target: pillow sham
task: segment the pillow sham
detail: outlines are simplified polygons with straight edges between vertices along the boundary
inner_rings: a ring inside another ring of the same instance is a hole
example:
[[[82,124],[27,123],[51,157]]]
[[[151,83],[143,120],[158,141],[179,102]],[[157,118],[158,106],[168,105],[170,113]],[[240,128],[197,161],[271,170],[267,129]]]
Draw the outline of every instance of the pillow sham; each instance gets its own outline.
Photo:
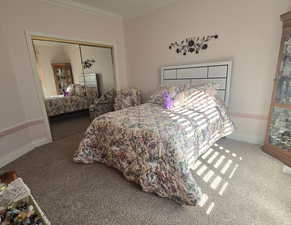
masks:
[[[84,86],[79,84],[75,84],[75,95],[80,97],[84,97],[86,94],[85,87]]]
[[[197,85],[190,85],[190,88],[195,88],[195,89],[204,91],[209,94],[213,96],[217,95],[217,89],[221,88],[220,87],[220,84],[212,82],[209,83],[208,83]]]
[[[173,105],[174,107],[178,107],[181,106],[185,104],[186,97],[185,95],[185,91],[181,91],[183,92],[179,93],[173,101]]]
[[[72,96],[76,93],[75,92],[74,84],[70,84],[70,86],[69,84],[66,90],[66,95],[64,96]]]
[[[218,96],[217,88],[218,89],[220,88],[220,84],[212,82],[207,83],[198,85],[189,85],[189,88],[179,94],[174,100],[174,105],[175,107],[182,106],[190,106],[191,108],[191,104],[194,104],[194,99],[195,101],[195,104],[197,103],[197,99],[195,100],[196,99],[199,94],[199,96],[203,96],[203,98],[206,98],[206,96],[208,96],[207,99],[209,100],[212,99],[218,99],[223,102]]]
[[[85,87],[86,95],[90,97],[98,97],[97,88],[95,87]]]
[[[193,108],[197,108],[208,105],[213,104],[216,98],[215,96],[208,93],[207,90],[201,90],[194,88],[190,88],[182,92],[174,99],[174,103],[173,104],[175,108],[180,107]]]
[[[163,86],[158,89],[154,94],[150,96],[150,100],[148,102],[156,104],[163,105],[164,103],[164,93],[165,91],[168,92],[169,96],[173,99],[175,99],[178,94],[184,90],[185,90],[186,86],[182,85],[184,86]]]
[[[178,85],[172,86],[163,86],[158,89],[151,97],[150,95],[150,99],[148,102],[161,105],[164,105],[164,92],[166,91],[168,92],[170,97],[174,100],[173,105],[174,106],[180,105],[183,104],[185,94],[186,93],[182,94],[183,92],[191,89],[193,91],[194,89],[197,90],[203,91],[212,96],[216,96],[217,94],[217,90],[220,86],[219,84],[215,83],[204,83],[206,84],[194,85],[188,84],[182,85],[176,86]]]

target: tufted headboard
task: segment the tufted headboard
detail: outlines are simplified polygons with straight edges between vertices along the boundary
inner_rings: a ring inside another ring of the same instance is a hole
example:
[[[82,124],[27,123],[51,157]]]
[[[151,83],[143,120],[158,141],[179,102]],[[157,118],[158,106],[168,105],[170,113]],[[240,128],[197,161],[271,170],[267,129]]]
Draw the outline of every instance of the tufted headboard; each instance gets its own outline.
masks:
[[[211,82],[212,83],[218,83],[219,85],[218,92],[218,96],[224,101],[226,106],[228,106],[230,93],[231,75],[232,61],[222,61],[224,62],[207,63],[186,65],[168,66],[161,68],[161,85],[174,85],[189,84],[192,86]]]

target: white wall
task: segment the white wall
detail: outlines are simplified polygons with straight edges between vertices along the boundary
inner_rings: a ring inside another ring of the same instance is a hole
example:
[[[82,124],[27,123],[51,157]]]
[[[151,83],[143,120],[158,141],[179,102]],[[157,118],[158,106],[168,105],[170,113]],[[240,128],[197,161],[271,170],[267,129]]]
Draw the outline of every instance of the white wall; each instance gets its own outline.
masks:
[[[55,96],[57,93],[53,70],[52,63],[70,63],[71,65],[74,81],[74,83],[79,83],[84,84],[84,79],[81,61],[81,58],[79,45],[63,44],[52,42],[34,41],[35,51],[37,55],[37,63],[38,73],[42,86],[43,91],[45,97]],[[102,79],[103,83],[102,87],[106,90],[116,88],[115,76],[114,71],[112,57],[112,50],[109,48],[86,46],[81,46],[81,51],[83,60],[91,59],[89,60],[95,60],[95,61],[90,68],[86,68],[84,71],[85,74],[97,73],[102,75]]]
[[[159,85],[159,74],[161,66],[205,62],[233,59],[233,68],[230,107],[237,129],[231,137],[254,143],[262,143],[264,138],[267,117],[272,90],[272,82],[275,72],[281,34],[280,14],[287,12],[291,4],[290,0],[235,0],[222,0],[218,1],[208,0],[181,0],[173,4],[147,15],[126,21],[125,26],[129,82],[129,86],[135,86],[141,89],[145,96],[149,96]],[[178,55],[167,47],[171,42],[183,40],[188,37],[204,35],[219,34],[219,39],[211,41],[207,50],[198,54]]]
[[[133,19],[126,22],[126,41],[128,53],[126,57],[124,40],[123,19],[103,14],[98,15],[70,7],[63,7],[38,0],[1,0],[0,15],[0,101],[1,105],[0,116],[0,166],[21,155],[38,145],[47,141],[49,137],[44,125],[45,118],[41,106],[42,100],[39,96],[31,65],[29,52],[27,46],[25,31],[43,33],[73,39],[96,42],[114,45],[114,49],[117,83],[119,87],[134,86],[141,88],[144,94],[149,95],[159,84],[159,68],[163,65],[179,64],[214,61],[232,58],[234,63],[230,109],[238,126],[237,130],[233,137],[252,142],[261,143],[264,135],[267,115],[280,40],[281,24],[279,20],[279,15],[291,9],[291,0],[248,0],[242,1],[222,0],[218,1],[208,0],[180,0],[174,4],[142,17]],[[180,40],[193,35],[211,34],[216,32],[220,35],[219,39],[210,43],[208,50],[198,55],[178,56],[172,51],[168,51],[168,44],[173,41]],[[127,77],[126,59],[129,67],[129,77]]]
[[[7,46],[7,41],[4,37],[2,29],[0,23],[0,80],[0,101],[1,105],[0,109],[0,161],[4,163],[9,162],[8,158],[12,156],[10,151],[26,144],[30,139],[28,132],[21,132],[16,131],[12,134],[5,135],[5,137],[1,135],[6,131],[7,127],[12,128],[22,123],[25,119],[25,115],[23,110],[19,92],[16,79],[13,73],[13,62],[10,57]]]
[[[40,143],[44,143],[50,139],[44,125],[45,115],[41,108],[42,100],[38,95],[36,83],[32,68],[26,38],[25,31],[41,33],[46,33],[54,36],[65,37],[72,39],[89,41],[109,44],[113,44],[115,48],[117,80],[120,87],[127,86],[123,24],[123,20],[117,17],[110,16],[103,14],[98,15],[70,7],[62,7],[42,1],[36,0],[27,0],[23,1],[15,0],[1,0],[0,14],[1,40],[1,49],[0,53],[1,57],[1,96],[0,126],[2,130],[0,132],[0,165],[4,164],[27,151]],[[5,95],[10,95],[9,100],[3,99]],[[3,96],[2,93],[8,93]]]
[[[0,71],[1,76],[0,89],[0,94],[1,110],[0,125],[0,129],[3,129],[14,124],[21,122],[25,117],[23,113],[20,97],[15,77],[13,74],[13,69],[12,65],[13,63],[10,59],[8,50],[7,46],[7,42],[4,38],[3,33],[1,27],[1,23],[0,26]]]
[[[66,44],[61,44],[53,42],[36,41],[34,45],[36,50],[37,58],[37,65],[40,79],[45,97],[53,96],[57,95],[56,85],[55,83],[54,74],[52,66],[52,63],[70,63],[73,75],[74,83],[79,83],[80,80],[83,80],[82,67],[81,61],[80,50],[78,45]]]
[[[72,71],[73,75],[74,83],[80,83],[80,80],[84,81],[83,80],[83,75],[81,59],[79,46],[77,45],[65,45],[65,52],[68,58],[69,58],[69,62],[71,63]]]
[[[38,66],[39,70],[39,74],[45,97],[53,96],[57,95],[57,91],[55,82],[53,69],[52,67],[52,63],[70,63],[70,59],[65,51],[65,47],[64,46],[42,45],[36,45],[37,59]]]

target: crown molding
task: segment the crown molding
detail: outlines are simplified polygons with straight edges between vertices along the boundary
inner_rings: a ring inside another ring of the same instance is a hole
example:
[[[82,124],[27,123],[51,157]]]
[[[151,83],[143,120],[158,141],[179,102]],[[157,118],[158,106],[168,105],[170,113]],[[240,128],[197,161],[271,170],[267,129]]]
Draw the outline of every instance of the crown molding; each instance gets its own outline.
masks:
[[[95,7],[88,6],[88,5],[72,1],[73,0],[40,0],[40,1],[55,5],[60,7],[75,8],[79,9],[85,12],[100,16],[101,15],[103,15],[115,17],[121,19],[123,19],[123,17],[117,14],[107,11],[99,9]]]

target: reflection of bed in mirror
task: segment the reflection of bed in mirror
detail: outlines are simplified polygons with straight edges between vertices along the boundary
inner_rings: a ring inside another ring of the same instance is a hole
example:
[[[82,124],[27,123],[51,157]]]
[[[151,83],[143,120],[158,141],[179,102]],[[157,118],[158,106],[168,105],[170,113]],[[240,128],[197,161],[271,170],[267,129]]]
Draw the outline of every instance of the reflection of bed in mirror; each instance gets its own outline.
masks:
[[[86,74],[79,76],[78,84],[73,84],[69,85],[65,91],[65,93],[60,95],[47,97],[45,100],[46,109],[49,116],[55,116],[60,115],[66,113],[70,113],[83,110],[88,110],[89,108],[94,102],[97,99],[104,93],[104,89],[102,79],[102,74],[91,73],[90,74]]]
[[[64,84],[60,90],[58,91],[59,95],[46,97],[45,99],[45,103],[48,116],[55,116],[60,115],[66,113],[70,113],[83,110],[88,110],[90,105],[98,98],[101,96],[100,81],[98,74],[83,74],[79,76],[78,83],[72,83],[72,82]],[[56,75],[56,84],[59,79]],[[60,70],[55,69],[56,73]]]
[[[111,46],[106,47],[90,46],[79,44],[63,43],[35,39],[37,40],[33,40],[39,79],[42,87],[46,109],[48,116],[56,116],[67,113],[72,113],[78,111],[89,110],[89,107],[108,90],[116,89],[114,69],[114,65],[112,59],[112,51]],[[92,63],[87,67],[84,66],[84,62],[89,60]]]
[[[60,115],[66,113],[70,113],[83,110],[88,110],[90,105],[98,98],[97,89],[96,87],[85,87],[84,85],[78,84],[70,84],[66,90],[65,95],[60,95],[47,97],[45,100],[45,104],[48,116],[55,116]]]

